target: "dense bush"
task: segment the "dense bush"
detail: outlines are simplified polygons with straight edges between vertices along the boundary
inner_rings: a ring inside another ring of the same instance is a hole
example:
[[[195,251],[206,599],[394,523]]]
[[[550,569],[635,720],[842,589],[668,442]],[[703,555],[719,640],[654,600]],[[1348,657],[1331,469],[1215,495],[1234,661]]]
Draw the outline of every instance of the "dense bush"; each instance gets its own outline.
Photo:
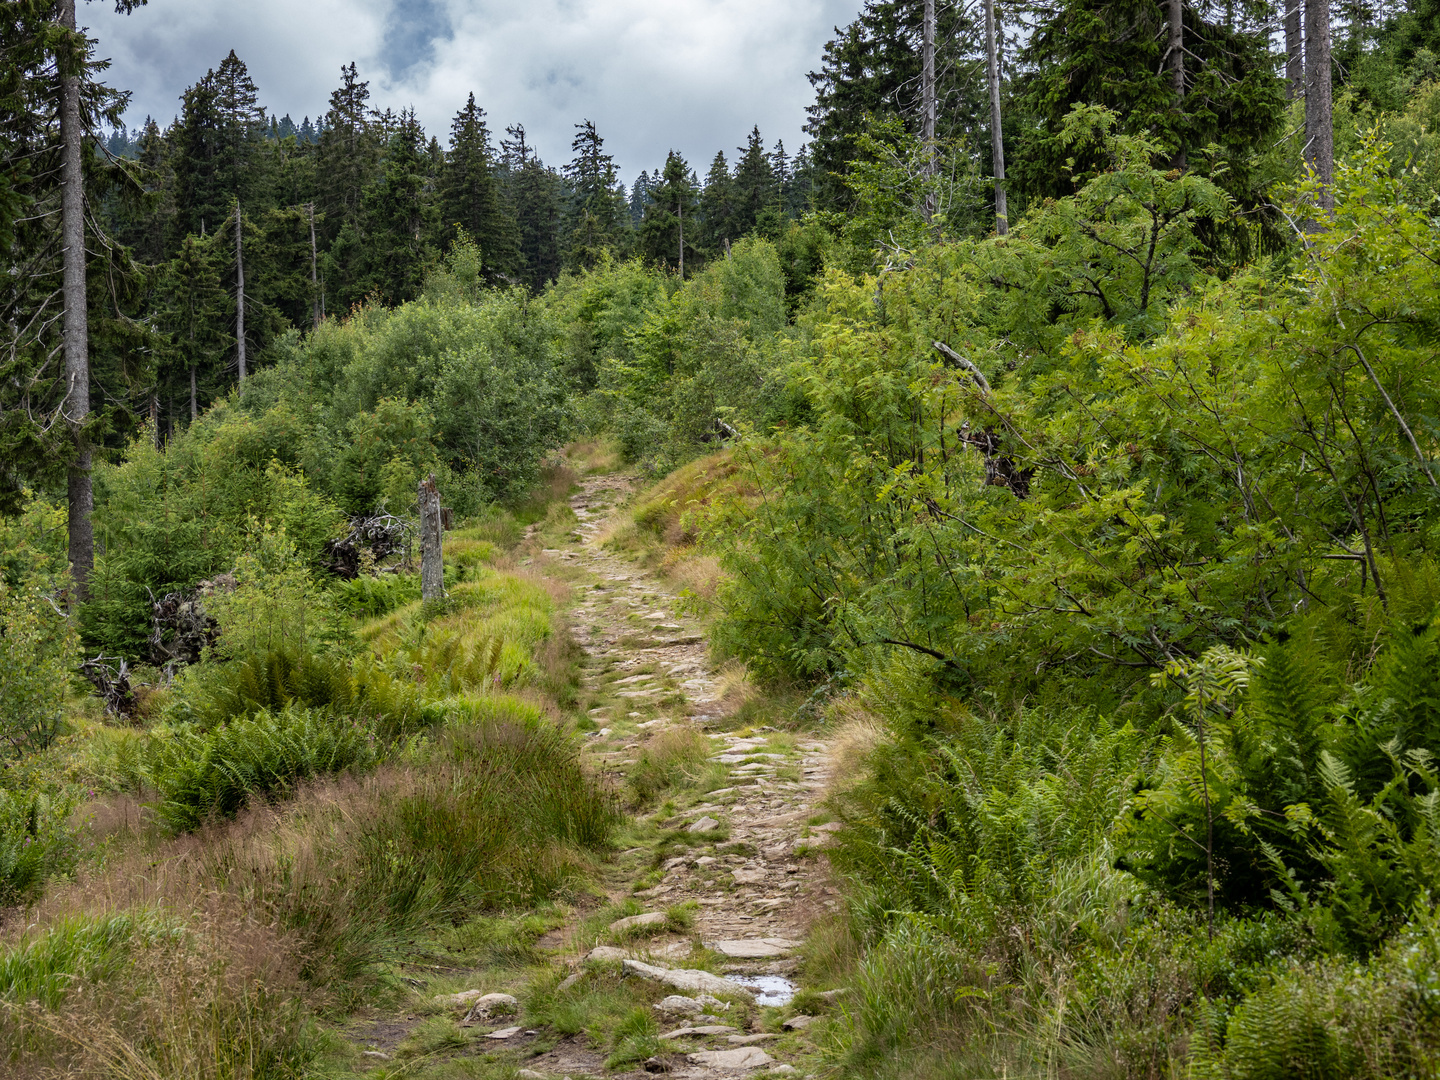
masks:
[[[13,589],[0,576],[0,753],[18,755],[50,745],[62,723],[67,687],[78,652],[71,623],[39,590],[39,582]]]
[[[0,906],[36,899],[51,877],[68,872],[75,865],[77,849],[74,835],[68,823],[71,807],[65,801],[34,792],[12,792],[0,786]]]
[[[253,798],[281,796],[292,792],[298,783],[311,778],[372,764],[380,757],[375,735],[359,722],[327,711],[291,707],[277,713],[263,712],[236,718],[207,732],[183,727],[155,740],[145,767],[145,777],[158,793],[157,815],[173,831],[191,830],[211,819],[233,815]]]

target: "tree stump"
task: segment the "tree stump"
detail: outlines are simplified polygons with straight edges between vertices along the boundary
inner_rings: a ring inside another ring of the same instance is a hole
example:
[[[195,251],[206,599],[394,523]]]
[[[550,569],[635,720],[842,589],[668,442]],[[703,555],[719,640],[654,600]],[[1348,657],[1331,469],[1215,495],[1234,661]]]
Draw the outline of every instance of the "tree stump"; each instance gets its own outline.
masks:
[[[441,600],[444,596],[442,546],[441,501],[433,472],[428,478],[421,481],[418,487],[418,501],[420,517],[421,549],[421,577],[422,601]]]

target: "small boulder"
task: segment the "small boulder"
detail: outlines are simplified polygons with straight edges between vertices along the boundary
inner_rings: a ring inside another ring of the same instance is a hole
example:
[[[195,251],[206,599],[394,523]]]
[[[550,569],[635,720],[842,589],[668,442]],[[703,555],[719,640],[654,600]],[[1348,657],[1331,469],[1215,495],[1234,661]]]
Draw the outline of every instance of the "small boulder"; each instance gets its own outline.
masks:
[[[755,1044],[769,1040],[779,1038],[780,1034],[770,1033],[757,1033],[748,1035],[732,1035],[728,1036],[727,1041],[729,1044],[742,1046]]]
[[[711,1036],[731,1033],[737,1030],[732,1026],[715,1024],[694,1026],[687,1025],[658,1036],[663,1040],[671,1040],[684,1037],[697,1036]]]
[[[476,998],[465,1018],[466,1023],[487,1019],[495,1015],[507,1015],[519,1013],[519,1002],[512,995],[500,993],[492,993]]]
[[[602,962],[617,962],[626,960],[629,954],[625,949],[609,946],[598,946],[590,951],[582,961],[587,964]]]
[[[634,959],[623,959],[625,970],[641,977],[666,984],[683,991],[736,995],[753,1000],[756,992],[749,987],[701,970],[687,969],[669,969],[650,965]]]
[[[690,833],[698,833],[712,831],[719,827],[719,821],[707,815],[701,818],[687,827],[686,831]]]
[[[484,1037],[491,1039],[502,1040],[508,1039],[520,1033],[522,1029],[518,1026],[514,1026],[500,1029],[489,1033]]]
[[[802,1030],[809,1027],[813,1022],[814,1018],[805,1014],[799,1014],[784,1021],[783,1027],[792,1030]]]
[[[565,991],[578,983],[583,977],[584,972],[575,972],[563,979],[557,987],[557,993]]]
[[[729,1050],[705,1051],[690,1054],[689,1059],[692,1063],[720,1069],[752,1069],[771,1064],[774,1060],[769,1054],[757,1047],[744,1047]]]

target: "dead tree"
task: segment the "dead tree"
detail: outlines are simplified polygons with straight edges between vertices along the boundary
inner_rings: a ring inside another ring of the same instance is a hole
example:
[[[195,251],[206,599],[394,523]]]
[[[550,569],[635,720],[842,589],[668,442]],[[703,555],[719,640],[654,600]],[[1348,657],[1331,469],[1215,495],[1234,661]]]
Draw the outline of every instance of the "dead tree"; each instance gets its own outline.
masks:
[[[937,99],[935,65],[935,47],[936,23],[935,0],[925,0],[923,24],[922,63],[922,134],[926,155],[925,173],[932,184],[937,173],[936,147]],[[933,187],[926,192],[923,210],[925,221],[930,222],[938,208],[936,194]]]
[[[1320,184],[1319,207],[1327,216],[1334,210],[1333,176],[1333,125],[1330,14],[1328,0],[1307,0],[1304,9],[1304,47],[1306,140],[1304,157]],[[1324,227],[1317,223],[1310,222],[1311,231]]]
[[[235,245],[237,264],[236,272],[237,306],[237,350],[238,380],[242,387],[247,374],[247,364],[244,317],[245,313],[245,291],[243,255],[241,206],[237,200],[235,215]]]
[[[442,599],[444,595],[443,574],[441,501],[433,472],[427,479],[421,481],[418,487],[418,500],[420,516],[421,550],[421,581],[422,599],[426,601]]]
[[[996,19],[993,0],[985,0],[987,63],[987,77],[990,102],[992,146],[997,235],[1004,236],[1008,234],[1008,217],[1005,187],[1005,167],[1000,90],[999,27]]]
[[[83,150],[85,135],[81,105],[81,70],[71,71],[61,63],[59,114],[62,146],[61,165],[61,227],[63,250],[63,340],[67,388],[63,414],[75,443],[75,453],[68,467],[67,487],[68,523],[68,557],[74,584],[74,598],[81,601],[88,596],[88,583],[94,565],[93,496],[90,447],[84,426],[90,412]],[[63,30],[76,34],[75,0],[61,0],[58,17]]]

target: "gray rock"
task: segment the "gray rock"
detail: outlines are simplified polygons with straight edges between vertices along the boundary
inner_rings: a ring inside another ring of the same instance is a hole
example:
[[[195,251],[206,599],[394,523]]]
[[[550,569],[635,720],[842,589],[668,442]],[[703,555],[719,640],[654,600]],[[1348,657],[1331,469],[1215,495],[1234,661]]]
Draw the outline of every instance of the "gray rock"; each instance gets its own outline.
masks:
[[[562,992],[567,990],[578,983],[583,978],[584,972],[575,972],[565,978],[557,987],[557,992]]]
[[[720,823],[715,819],[707,815],[701,818],[689,826],[686,831],[690,833],[696,833],[712,831],[718,828]]]
[[[750,1045],[782,1037],[778,1034],[772,1033],[758,1033],[747,1035],[730,1035],[727,1039],[728,1043],[734,1045]]]
[[[764,1075],[795,1075],[799,1072],[795,1067],[787,1063],[783,1063],[771,1067]]]
[[[611,923],[608,928],[610,932],[615,933],[623,932],[631,929],[664,924],[667,917],[664,912],[648,912],[638,915],[619,919]]]
[[[678,995],[671,995],[664,998],[653,1007],[657,1010],[669,1014],[688,1014],[704,1012],[705,1006],[700,999]]]
[[[391,1060],[390,1055],[384,1052],[376,1050],[367,1050],[362,1052],[361,1056],[383,1060]]]
[[[768,874],[763,870],[746,870],[742,869],[734,871],[733,876],[735,883],[741,885],[755,885],[762,884],[767,880]]]
[[[689,1059],[692,1063],[717,1068],[740,1069],[752,1069],[771,1064],[774,1060],[769,1054],[757,1047],[744,1047],[730,1050],[712,1051],[704,1051],[690,1054]]]
[[[711,1036],[731,1033],[736,1031],[736,1027],[716,1024],[716,1025],[685,1026],[659,1036],[663,1040],[671,1040],[684,1037],[695,1036]]]
[[[848,988],[839,988],[817,993],[815,996],[827,1002],[832,1004],[839,998],[849,993]]]
[[[485,991],[477,989],[472,989],[453,994],[443,995],[438,995],[432,999],[434,1003],[449,1006],[456,1006],[469,1005],[485,995]]]
[[[770,958],[783,956],[798,947],[800,943],[785,938],[760,938],[756,939],[741,939],[707,942],[707,947],[728,957],[739,959],[751,959]]]
[[[756,993],[751,988],[701,970],[685,969],[667,969],[651,965],[632,959],[624,959],[623,963],[626,970],[641,977],[666,984],[679,990],[715,994],[740,995],[752,1001]]]
[[[799,1014],[784,1021],[783,1027],[792,1030],[802,1030],[809,1027],[813,1022],[814,1018],[808,1015],[803,1014]]]
[[[514,1026],[496,1030],[487,1034],[485,1038],[500,1040],[508,1039],[520,1033],[522,1029],[518,1026]]]
[[[520,1069],[516,1074],[517,1080],[550,1080],[546,1075],[529,1069]]]
[[[583,963],[611,962],[624,961],[629,957],[629,953],[623,949],[611,946],[597,946],[588,953],[584,959]]]

